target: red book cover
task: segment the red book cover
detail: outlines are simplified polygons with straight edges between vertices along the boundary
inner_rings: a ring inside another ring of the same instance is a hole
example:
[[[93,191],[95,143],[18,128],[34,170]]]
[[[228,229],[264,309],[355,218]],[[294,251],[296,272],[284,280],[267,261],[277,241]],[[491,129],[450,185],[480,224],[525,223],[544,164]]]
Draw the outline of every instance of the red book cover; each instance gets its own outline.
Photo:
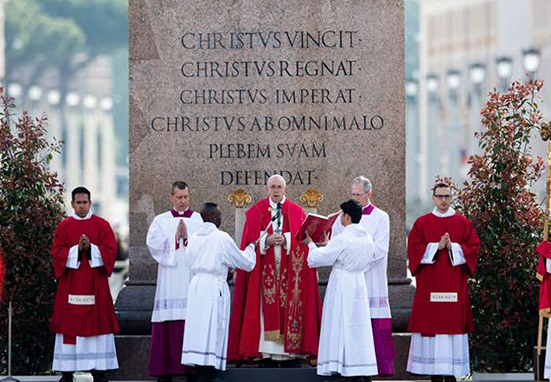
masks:
[[[324,235],[329,232],[330,233],[333,225],[337,218],[339,217],[340,211],[326,217],[326,216],[310,213],[308,214],[301,227],[297,234],[296,239],[300,241],[304,240],[306,236],[305,234],[307,231],[311,239],[315,242],[320,242],[324,240]]]

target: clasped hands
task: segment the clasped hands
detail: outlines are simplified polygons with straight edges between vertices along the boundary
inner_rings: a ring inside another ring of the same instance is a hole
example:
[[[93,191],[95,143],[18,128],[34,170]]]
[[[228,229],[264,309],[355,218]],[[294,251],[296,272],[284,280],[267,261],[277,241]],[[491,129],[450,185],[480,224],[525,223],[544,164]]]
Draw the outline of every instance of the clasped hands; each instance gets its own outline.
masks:
[[[446,232],[441,238],[439,242],[438,249],[439,250],[446,248],[450,251],[452,247],[452,243],[450,238],[449,233]]]
[[[270,246],[281,245],[285,246],[286,244],[286,239],[285,239],[284,235],[275,233],[266,237],[266,246]]]
[[[83,251],[86,255],[89,261],[91,260],[90,239],[84,234],[80,237],[78,245],[78,259],[76,259],[80,262],[82,258]]]
[[[179,242],[180,238],[184,239],[184,240],[188,238],[187,226],[186,225],[184,222],[183,218],[179,223],[177,229],[175,237],[177,242],[178,240]]]

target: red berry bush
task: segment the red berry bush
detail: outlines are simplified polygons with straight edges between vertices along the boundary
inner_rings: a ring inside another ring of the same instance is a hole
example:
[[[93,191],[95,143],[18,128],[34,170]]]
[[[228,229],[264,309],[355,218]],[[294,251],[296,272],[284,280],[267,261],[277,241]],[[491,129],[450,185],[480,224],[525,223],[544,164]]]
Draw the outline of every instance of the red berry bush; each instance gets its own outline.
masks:
[[[11,98],[6,97],[4,88],[0,88],[0,244],[4,270],[2,298],[0,305],[0,375],[7,372],[8,324],[8,302],[13,301],[12,374],[31,374],[42,373],[51,369],[53,346],[53,336],[48,329],[56,288],[56,283],[51,263],[50,250],[55,228],[64,216],[63,188],[56,175],[50,171],[47,164],[60,149],[60,143],[50,143],[46,136],[46,117],[34,119],[25,112],[17,119],[9,111],[14,108]]]
[[[541,177],[544,167],[542,159],[531,157],[530,138],[539,139],[535,134],[544,122],[538,103],[537,93],[542,89],[543,82],[532,80],[524,84],[517,81],[510,85],[505,95],[493,90],[481,112],[482,120],[482,131],[476,134],[482,153],[470,157],[469,180],[459,192],[456,206],[473,224],[481,240],[480,255],[475,277],[470,280],[470,293],[475,323],[475,331],[471,337],[471,355],[474,370],[481,372],[504,372],[529,371],[532,366],[532,349],[535,343],[538,323],[538,307],[539,289],[535,274],[537,262],[536,248],[541,238],[543,225],[542,212],[536,196],[531,189],[535,182]]]

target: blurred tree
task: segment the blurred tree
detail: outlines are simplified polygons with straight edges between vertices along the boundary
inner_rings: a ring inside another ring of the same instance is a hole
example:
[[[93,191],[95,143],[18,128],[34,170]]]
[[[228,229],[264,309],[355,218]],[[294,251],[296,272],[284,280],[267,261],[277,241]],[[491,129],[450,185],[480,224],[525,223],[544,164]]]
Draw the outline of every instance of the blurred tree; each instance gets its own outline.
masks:
[[[60,143],[56,141],[50,142],[46,134],[46,117],[33,118],[24,111],[18,119],[9,113],[14,106],[11,98],[5,97],[4,88],[0,87],[0,170],[0,240],[3,274],[0,308],[0,374],[5,373],[7,368],[8,338],[6,331],[8,318],[8,302],[13,301],[13,309],[12,370],[15,375],[41,374],[51,369],[53,340],[49,327],[56,287],[50,252],[53,235],[57,225],[65,216],[63,201],[63,187],[56,174],[48,168],[48,164],[60,151]]]
[[[128,0],[16,0],[7,3],[5,32],[6,38],[6,83],[15,80],[21,83],[22,78],[13,78],[19,67],[29,68],[30,75],[25,76],[27,86],[41,77],[46,70],[56,69],[59,74],[59,83],[56,85],[63,99],[73,79],[79,71],[87,67],[100,55],[108,55],[112,57],[113,65],[113,90],[115,127],[118,140],[118,163],[126,163],[128,126],[127,107],[128,90],[127,50],[128,32]],[[61,124],[66,127],[66,122],[63,118]],[[63,103],[59,106],[65,108]]]
[[[538,105],[538,94],[544,82],[532,80],[522,85],[518,80],[511,84],[505,94],[494,91],[490,92],[482,113],[482,131],[476,134],[482,154],[469,157],[469,180],[459,192],[455,207],[471,221],[480,239],[481,244],[475,276],[469,280],[471,301],[473,308],[475,330],[471,337],[473,369],[480,372],[529,372],[532,368],[532,350],[536,340],[539,290],[535,272],[538,256],[535,249],[540,242],[543,224],[542,213],[532,188],[543,172],[543,160],[539,157],[533,158],[531,154],[530,139],[534,130],[539,129],[544,121],[542,109]]]
[[[18,0],[7,3],[6,8],[6,42],[7,72],[19,65],[33,63],[38,66],[45,63],[65,66],[69,69],[84,66],[100,54],[110,54],[127,44],[128,0]],[[79,59],[74,60],[77,53]]]

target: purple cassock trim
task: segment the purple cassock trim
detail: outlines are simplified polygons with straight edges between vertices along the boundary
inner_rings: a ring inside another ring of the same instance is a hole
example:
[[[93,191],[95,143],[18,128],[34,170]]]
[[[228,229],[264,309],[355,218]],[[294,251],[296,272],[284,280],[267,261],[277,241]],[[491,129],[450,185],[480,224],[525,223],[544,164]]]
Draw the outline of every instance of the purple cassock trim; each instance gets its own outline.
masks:
[[[181,354],[182,350],[185,324],[185,320],[169,321],[156,323],[152,323],[152,331],[149,362],[149,376],[176,375],[192,375],[196,374],[196,368],[189,366],[185,366],[181,364]]]
[[[394,375],[394,369],[395,349],[392,337],[392,326],[391,319],[383,318],[385,319],[373,319],[371,320],[373,332],[374,344],[377,362],[378,374],[380,376],[390,376]]]
[[[373,211],[375,208],[373,204],[369,204],[368,206],[363,209],[363,215],[370,215]]]
[[[192,210],[188,208],[182,213],[179,212],[174,209],[171,210],[172,215],[176,218],[177,217],[189,218],[192,216],[193,212]]]

